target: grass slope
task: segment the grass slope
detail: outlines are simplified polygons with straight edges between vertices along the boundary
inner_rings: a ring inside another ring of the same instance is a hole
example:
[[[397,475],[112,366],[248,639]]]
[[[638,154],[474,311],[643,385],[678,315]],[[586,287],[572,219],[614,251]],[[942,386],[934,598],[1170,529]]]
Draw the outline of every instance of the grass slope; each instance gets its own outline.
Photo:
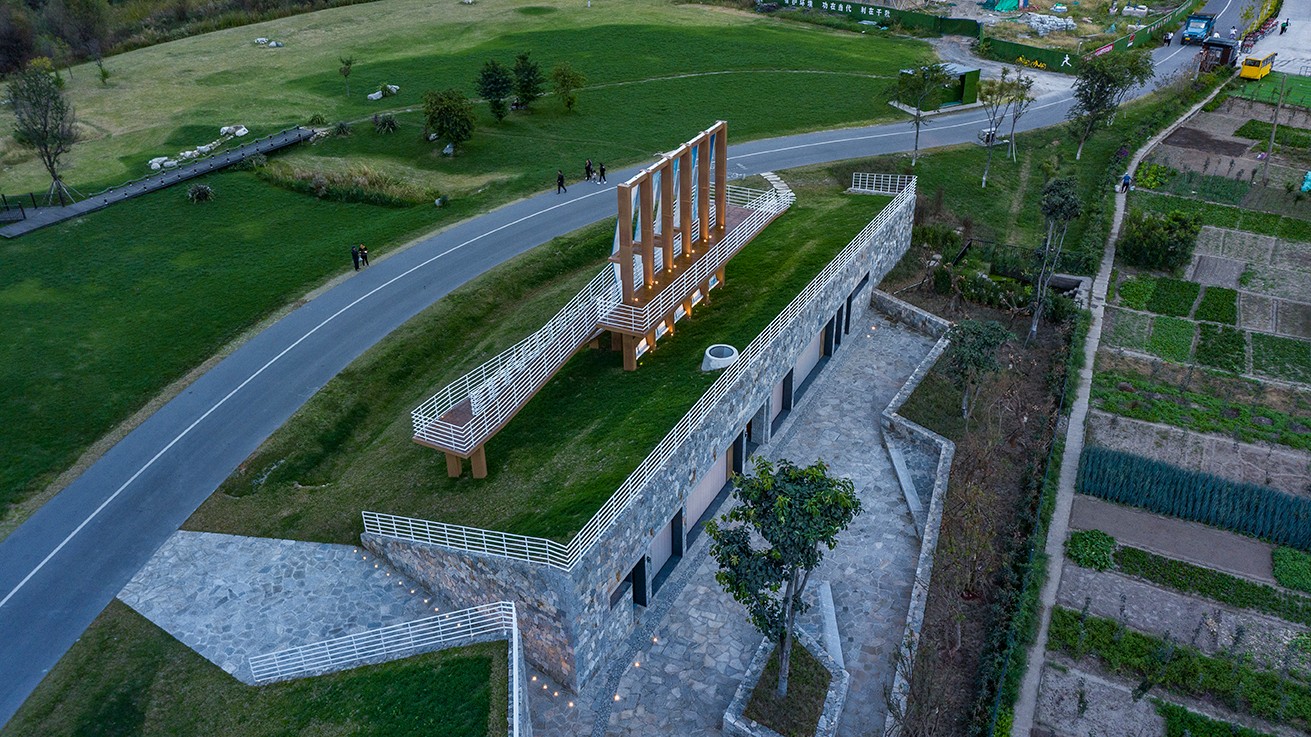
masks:
[[[58,737],[66,735],[206,735],[210,737],[255,737],[281,735],[355,735],[365,737],[395,737],[429,735],[480,737],[506,734],[507,659],[505,642],[498,642],[438,652],[313,678],[257,687],[242,684],[126,606],[114,600],[52,670],[2,731],[3,737]]]
[[[604,224],[556,241],[488,273],[431,308],[366,354],[321,391],[199,509],[186,526],[191,529],[349,543],[359,537],[361,508],[566,540],[584,524],[717,377],[697,370],[706,345],[722,341],[744,348],[888,200],[837,194],[801,189],[799,203],[728,263],[725,288],[718,290],[631,372],[623,372],[619,353],[582,350],[487,446],[490,476],[485,480],[446,478],[442,453],[412,443],[409,410],[436,389],[537,326],[595,273],[610,247],[613,225]]]

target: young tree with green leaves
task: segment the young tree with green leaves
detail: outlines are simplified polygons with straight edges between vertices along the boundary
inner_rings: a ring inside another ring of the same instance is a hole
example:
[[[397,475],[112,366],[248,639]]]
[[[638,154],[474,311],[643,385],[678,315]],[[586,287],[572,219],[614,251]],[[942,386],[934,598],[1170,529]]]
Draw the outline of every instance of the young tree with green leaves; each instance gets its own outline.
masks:
[[[448,141],[453,148],[470,139],[476,123],[472,105],[464,93],[457,89],[452,88],[439,92],[429,91],[422,97],[426,128],[436,134],[438,139]]]
[[[349,87],[349,77],[352,71],[352,68],[355,61],[353,56],[347,56],[343,57],[339,57],[340,66],[339,71],[345,82],[345,93],[348,98],[350,96]]]
[[[951,80],[943,64],[932,64],[919,67],[912,72],[899,74],[897,90],[897,100],[910,108],[911,122],[915,128],[914,147],[912,157],[912,167],[916,164],[918,157],[918,146],[921,127],[928,122],[928,113],[937,109],[944,88]]]
[[[1084,145],[1098,127],[1109,122],[1125,97],[1134,87],[1151,79],[1153,75],[1153,63],[1149,50],[1140,49],[1104,54],[1087,59],[1080,65],[1073,87],[1075,103],[1067,114],[1072,133],[1079,139],[1075,160],[1080,160]]]
[[[961,320],[948,332],[951,343],[944,356],[945,362],[944,372],[957,388],[962,390],[961,410],[963,419],[969,419],[985,378],[1000,371],[1002,367],[996,358],[997,350],[1014,336],[1002,325],[995,321],[971,320]]]
[[[493,118],[499,123],[508,115],[508,106],[507,99],[514,91],[514,78],[512,72],[502,64],[494,60],[488,60],[483,66],[476,81],[476,86],[479,94],[487,103]]]
[[[1031,92],[1036,79],[1032,76],[1026,74],[1021,68],[1011,86],[1011,119],[1009,141],[1009,154],[1013,161],[1017,161],[1017,148],[1015,132],[1019,119],[1029,110],[1036,98]]]
[[[1039,254],[1039,270],[1034,287],[1034,300],[1029,331],[1025,341],[1026,345],[1036,337],[1039,323],[1049,291],[1049,285],[1059,261],[1070,222],[1081,215],[1081,201],[1076,181],[1073,177],[1049,180],[1043,191],[1040,208],[1045,217],[1047,226],[1043,245]]]
[[[61,178],[60,159],[79,139],[74,110],[56,80],[52,65],[48,59],[40,58],[32,60],[23,71],[12,78],[8,85],[8,91],[16,121],[14,136],[19,144],[35,150],[52,179],[47,198],[49,204],[57,197],[62,205],[71,195]]]
[[[801,598],[811,574],[823,560],[825,549],[834,549],[839,535],[862,509],[851,480],[831,477],[823,460],[803,469],[784,459],[777,466],[762,458],[756,459],[753,476],[733,476],[734,494],[741,503],[722,517],[707,524],[706,531],[712,541],[710,552],[720,567],[715,579],[734,599],[746,607],[752,624],[777,644],[780,666],[776,694],[786,697],[792,641],[797,617],[808,608]],[[764,541],[764,548],[754,547],[757,539]]]
[[[983,134],[983,142],[987,150],[987,155],[981,184],[981,188],[986,188],[994,146],[1000,127],[1006,116],[1013,101],[1013,82],[1009,75],[1009,68],[1003,66],[999,79],[993,80],[981,80],[979,87],[979,100],[988,122],[988,127]]]
[[[528,51],[517,55],[513,69],[515,93],[521,106],[525,109],[529,109],[533,102],[543,94],[545,80],[539,65],[531,60]]]
[[[561,62],[551,71],[551,76],[554,93],[560,98],[567,111],[572,111],[577,99],[577,92],[586,82],[585,76],[576,70],[567,62]]]

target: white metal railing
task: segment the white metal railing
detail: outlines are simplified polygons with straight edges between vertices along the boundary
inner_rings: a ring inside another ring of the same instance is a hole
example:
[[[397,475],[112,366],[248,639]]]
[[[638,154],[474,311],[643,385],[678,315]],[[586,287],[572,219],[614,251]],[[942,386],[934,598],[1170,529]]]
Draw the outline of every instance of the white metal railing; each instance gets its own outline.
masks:
[[[893,195],[900,193],[905,187],[910,186],[914,179],[914,175],[896,175],[872,173],[862,173],[858,172],[852,174],[852,184],[850,189],[854,191]]]
[[[510,735],[527,734],[526,700],[521,669],[521,643],[515,603],[508,601],[501,601],[327,640],[250,657],[248,663],[255,682],[261,684],[327,673],[374,663],[384,662],[436,650],[459,643],[468,643],[478,638],[507,640],[510,653]]]
[[[764,191],[730,187],[728,194],[733,197],[735,189],[740,191],[736,196],[745,201],[746,205],[737,205],[753,211],[749,216],[671,283],[643,305],[637,306],[615,303],[599,322],[601,326],[637,333],[647,333],[659,321],[675,309],[678,303],[725,264],[767,225],[772,219],[786,210],[795,200],[795,196],[768,190]]]
[[[742,352],[738,361],[731,364],[566,546],[546,540],[490,530],[480,530],[438,522],[417,520],[372,512],[364,512],[365,533],[440,545],[449,548],[547,565],[570,572],[588,551],[696,429],[717,409],[717,405],[737,382],[751,376],[766,350],[792,323],[800,318],[809,304],[828,288],[843,278],[876,232],[915,206],[915,178],[911,175],[895,196],[763,331]]]

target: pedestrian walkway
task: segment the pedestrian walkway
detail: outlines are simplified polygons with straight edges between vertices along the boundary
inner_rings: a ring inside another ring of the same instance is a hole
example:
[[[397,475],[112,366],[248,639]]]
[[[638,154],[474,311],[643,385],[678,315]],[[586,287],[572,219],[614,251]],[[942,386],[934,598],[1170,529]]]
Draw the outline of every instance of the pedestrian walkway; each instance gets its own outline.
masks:
[[[1167,517],[1080,494],[1075,496],[1069,527],[1079,530],[1096,529],[1106,532],[1122,544],[1140,548],[1168,557],[1270,584],[1276,584],[1272,569],[1272,553],[1274,545],[1198,523]]]
[[[920,545],[890,460],[882,444],[877,417],[935,341],[872,315],[863,329],[854,330],[803,396],[779,435],[759,452],[805,465],[823,457],[835,474],[852,478],[864,508],[813,576],[807,597],[816,598],[819,580],[831,583],[845,666],[853,677],[839,735],[880,734],[884,719],[884,692],[892,676],[892,658],[901,639]],[[728,705],[762,636],[748,623],[744,609],[723,592],[713,577],[717,566],[707,554],[708,540],[703,534],[689,550],[681,567],[657,594],[627,649],[616,651],[614,672],[600,675],[573,701],[557,697],[534,699],[534,728],[536,735],[720,735],[722,713]],[[805,615],[802,626],[821,641],[822,617],[818,605]]]
[[[119,599],[219,667],[245,683],[253,683],[247,657],[432,615],[439,607],[430,594],[363,549],[352,546],[177,531],[119,593]]]
[[[310,139],[315,131],[306,128],[294,127],[224,152],[111,189],[64,207],[27,208],[25,219],[0,228],[0,236],[14,238],[46,226],[81,216],[119,202],[164,188],[226,167],[256,154],[265,154]]]

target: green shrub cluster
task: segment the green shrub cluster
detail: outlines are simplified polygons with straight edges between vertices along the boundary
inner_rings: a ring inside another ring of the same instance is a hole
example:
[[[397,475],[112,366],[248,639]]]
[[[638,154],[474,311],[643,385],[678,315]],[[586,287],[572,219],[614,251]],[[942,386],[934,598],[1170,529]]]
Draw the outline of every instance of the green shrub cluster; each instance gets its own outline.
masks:
[[[1311,383],[1311,343],[1297,339],[1270,335],[1261,333],[1252,333],[1253,351],[1253,371],[1258,374],[1284,380],[1306,383]]]
[[[1209,174],[1187,171],[1169,181],[1161,190],[1173,194],[1199,198],[1203,200],[1230,205],[1240,205],[1252,187],[1250,180],[1244,175],[1252,170],[1239,169],[1235,171],[1230,169],[1229,175]]]
[[[1243,373],[1246,367],[1246,345],[1243,332],[1235,328],[1203,323],[1199,326],[1199,336],[1195,356],[1198,363],[1232,373]]]
[[[1158,714],[1165,720],[1165,737],[1274,737],[1266,733],[1257,731],[1238,725],[1212,719],[1208,717],[1191,711],[1181,706],[1159,700],[1154,700],[1154,705]]]
[[[1280,145],[1302,148],[1311,147],[1311,130],[1281,124],[1276,132],[1275,142]],[[1255,140],[1262,144],[1261,149],[1269,142],[1272,127],[1270,122],[1251,119],[1234,132],[1233,136]]]
[[[325,171],[298,168],[279,161],[274,161],[256,171],[259,177],[276,186],[333,201],[361,203],[389,207],[406,207],[431,201],[433,194],[418,186],[366,165],[358,165],[344,171]]]
[[[1117,253],[1126,263],[1144,268],[1173,271],[1187,265],[1191,259],[1202,222],[1199,217],[1175,209],[1165,215],[1134,209],[1125,218],[1119,241],[1116,247]]]
[[[1113,555],[1116,548],[1116,541],[1111,535],[1099,530],[1084,530],[1072,533],[1065,545],[1066,555],[1077,565],[1099,571],[1109,570],[1114,564]]]
[[[1147,343],[1147,350],[1153,354],[1174,362],[1183,363],[1187,362],[1191,354],[1196,324],[1186,319],[1160,316],[1155,318],[1151,335]]]
[[[1094,375],[1091,396],[1103,410],[1131,418],[1168,424],[1200,432],[1225,434],[1245,442],[1262,441],[1281,444],[1304,450],[1311,450],[1311,433],[1299,426],[1311,425],[1311,418],[1295,416],[1251,403],[1231,402],[1211,394],[1188,391],[1173,385],[1139,376],[1102,372]],[[1256,418],[1263,418],[1260,425],[1255,422]]]
[[[1311,242],[1311,220],[1277,215],[1270,213],[1150,192],[1137,192],[1132,196],[1135,207],[1162,213],[1181,211],[1186,212],[1200,219],[1203,224],[1247,231],[1294,241]]]
[[[1211,569],[1164,557],[1141,549],[1125,546],[1115,550],[1114,558],[1118,571],[1188,594],[1196,594],[1230,606],[1261,612],[1297,624],[1311,626],[1311,598],[1300,596],[1266,585]]]
[[[1169,278],[1159,278],[1156,283],[1152,296],[1147,305],[1148,310],[1157,314],[1181,317],[1185,317],[1190,314],[1201,288],[1199,283]]]
[[[1311,556],[1302,551],[1283,546],[1276,548],[1273,554],[1273,564],[1274,576],[1281,586],[1302,591],[1311,592]]]
[[[1237,290],[1213,286],[1208,286],[1194,316],[1195,319],[1234,325],[1237,321]]]
[[[1145,310],[1155,291],[1156,280],[1150,276],[1138,275],[1126,280],[1119,285],[1119,292],[1121,304],[1132,309]]]
[[[1153,162],[1140,165],[1134,176],[1134,186],[1149,189],[1157,189],[1169,182],[1171,178],[1178,174],[1177,170],[1163,164]]]
[[[1113,672],[1142,682],[1141,687],[1158,687],[1176,694],[1211,698],[1249,714],[1302,729],[1311,728],[1311,686],[1237,661],[1203,655],[1192,647],[1176,646],[1161,639],[1126,629],[1115,621],[1056,607],[1052,611],[1048,649],[1066,653],[1077,660],[1092,653]]]
[[[1142,457],[1098,447],[1085,448],[1079,471],[1079,490],[1083,493],[1162,514],[1199,522],[1303,550],[1311,550],[1311,500],[1292,496],[1268,487],[1232,482],[1210,474],[1194,472]]]

